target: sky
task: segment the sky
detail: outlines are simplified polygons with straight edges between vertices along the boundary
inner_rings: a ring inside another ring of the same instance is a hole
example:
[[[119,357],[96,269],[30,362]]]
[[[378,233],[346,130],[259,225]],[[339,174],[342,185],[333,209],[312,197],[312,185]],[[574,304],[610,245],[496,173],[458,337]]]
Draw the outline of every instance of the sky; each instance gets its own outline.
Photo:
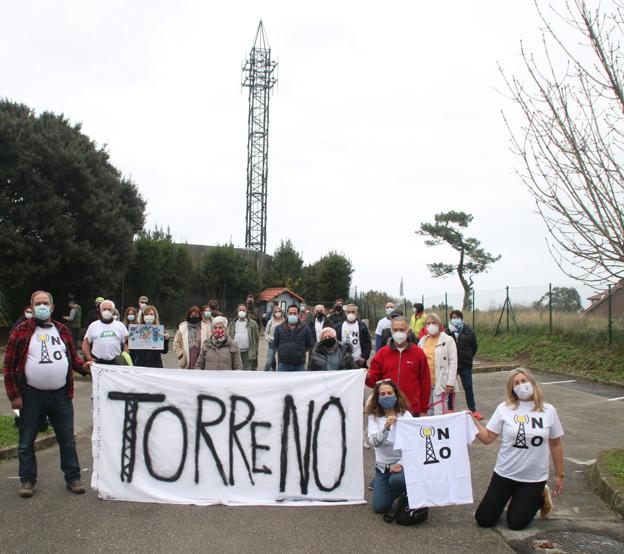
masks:
[[[147,227],[168,226],[176,241],[203,244],[232,243],[244,247],[248,95],[241,85],[241,68],[251,48],[260,18],[280,69],[270,108],[267,250],[271,254],[282,239],[290,238],[308,264],[333,249],[346,254],[354,265],[353,285],[360,291],[383,290],[398,296],[401,277],[407,298],[439,298],[447,291],[454,299],[461,290],[458,278],[432,279],[426,264],[456,259],[445,247],[427,248],[415,229],[441,211],[460,210],[475,216],[467,234],[479,238],[487,251],[503,256],[487,273],[476,277],[477,306],[499,301],[506,285],[520,302],[538,299],[552,282],[554,286],[578,286],[558,269],[546,246],[546,229],[526,188],[515,173],[521,161],[512,154],[502,111],[516,124],[521,123],[505,90],[498,64],[509,74],[523,75],[520,45],[539,53],[541,32],[532,2],[466,1],[373,3],[365,1],[267,2],[143,1],[0,0],[0,96],[25,103],[37,111],[63,113],[101,146],[106,144],[112,163],[136,183],[147,202]],[[585,287],[578,287],[583,298],[592,292]]]

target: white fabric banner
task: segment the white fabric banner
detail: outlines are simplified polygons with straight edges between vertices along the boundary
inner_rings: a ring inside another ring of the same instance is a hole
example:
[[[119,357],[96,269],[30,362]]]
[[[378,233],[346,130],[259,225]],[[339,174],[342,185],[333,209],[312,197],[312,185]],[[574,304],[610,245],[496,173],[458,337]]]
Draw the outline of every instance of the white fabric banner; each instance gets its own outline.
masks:
[[[355,504],[364,503],[362,438],[362,404],[365,373],[360,370],[309,372],[216,371],[161,369],[94,364],[93,369],[93,472],[91,485],[102,498],[133,501],[210,505],[286,505]]]

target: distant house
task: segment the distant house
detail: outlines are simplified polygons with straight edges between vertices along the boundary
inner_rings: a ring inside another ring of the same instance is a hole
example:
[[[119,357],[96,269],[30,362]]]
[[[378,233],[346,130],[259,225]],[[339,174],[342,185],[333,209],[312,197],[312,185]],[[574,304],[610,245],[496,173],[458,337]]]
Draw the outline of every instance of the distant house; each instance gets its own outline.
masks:
[[[591,303],[589,307],[584,311],[584,315],[607,318],[609,308],[608,291],[604,291],[587,298]],[[624,318],[624,280],[622,280],[611,288],[611,309],[613,318]]]
[[[284,313],[289,305],[294,304],[298,305],[302,302],[304,302],[304,298],[285,287],[274,287],[263,290],[258,297],[258,306],[262,314],[266,313],[273,302],[277,302],[279,306],[283,309]]]

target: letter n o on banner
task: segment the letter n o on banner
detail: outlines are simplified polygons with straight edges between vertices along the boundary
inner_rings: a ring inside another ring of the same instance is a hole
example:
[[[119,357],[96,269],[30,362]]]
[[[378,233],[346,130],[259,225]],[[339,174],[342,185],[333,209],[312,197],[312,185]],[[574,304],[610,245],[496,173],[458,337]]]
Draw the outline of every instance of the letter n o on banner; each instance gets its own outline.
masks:
[[[143,441],[144,457],[147,470],[152,477],[158,480],[168,482],[174,482],[178,480],[182,473],[185,463],[187,454],[188,440],[187,426],[182,412],[174,406],[159,407],[152,413],[147,422],[145,427]],[[156,417],[164,412],[169,412],[177,417],[181,424],[183,439],[183,444],[181,460],[176,473],[171,476],[163,476],[156,473],[152,466],[152,462],[149,450],[149,436]]]

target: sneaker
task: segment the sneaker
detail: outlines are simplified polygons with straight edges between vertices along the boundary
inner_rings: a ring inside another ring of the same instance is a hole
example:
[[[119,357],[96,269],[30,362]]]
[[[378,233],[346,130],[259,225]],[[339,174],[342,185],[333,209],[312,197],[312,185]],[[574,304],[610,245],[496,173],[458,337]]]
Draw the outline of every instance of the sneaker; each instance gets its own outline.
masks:
[[[552,498],[549,486],[545,485],[543,493],[543,504],[540,511],[541,518],[546,518],[551,511],[553,506]]]
[[[22,482],[21,485],[19,495],[23,498],[31,498],[34,494],[34,484],[29,482]]]
[[[374,479],[370,481],[367,487],[368,489],[368,490],[372,491],[374,488]]]
[[[483,415],[479,412],[475,410],[471,412],[473,417],[477,420],[482,420],[484,419]]]
[[[75,494],[83,494],[85,493],[85,489],[84,487],[79,480],[67,484],[66,487],[70,491]]]

